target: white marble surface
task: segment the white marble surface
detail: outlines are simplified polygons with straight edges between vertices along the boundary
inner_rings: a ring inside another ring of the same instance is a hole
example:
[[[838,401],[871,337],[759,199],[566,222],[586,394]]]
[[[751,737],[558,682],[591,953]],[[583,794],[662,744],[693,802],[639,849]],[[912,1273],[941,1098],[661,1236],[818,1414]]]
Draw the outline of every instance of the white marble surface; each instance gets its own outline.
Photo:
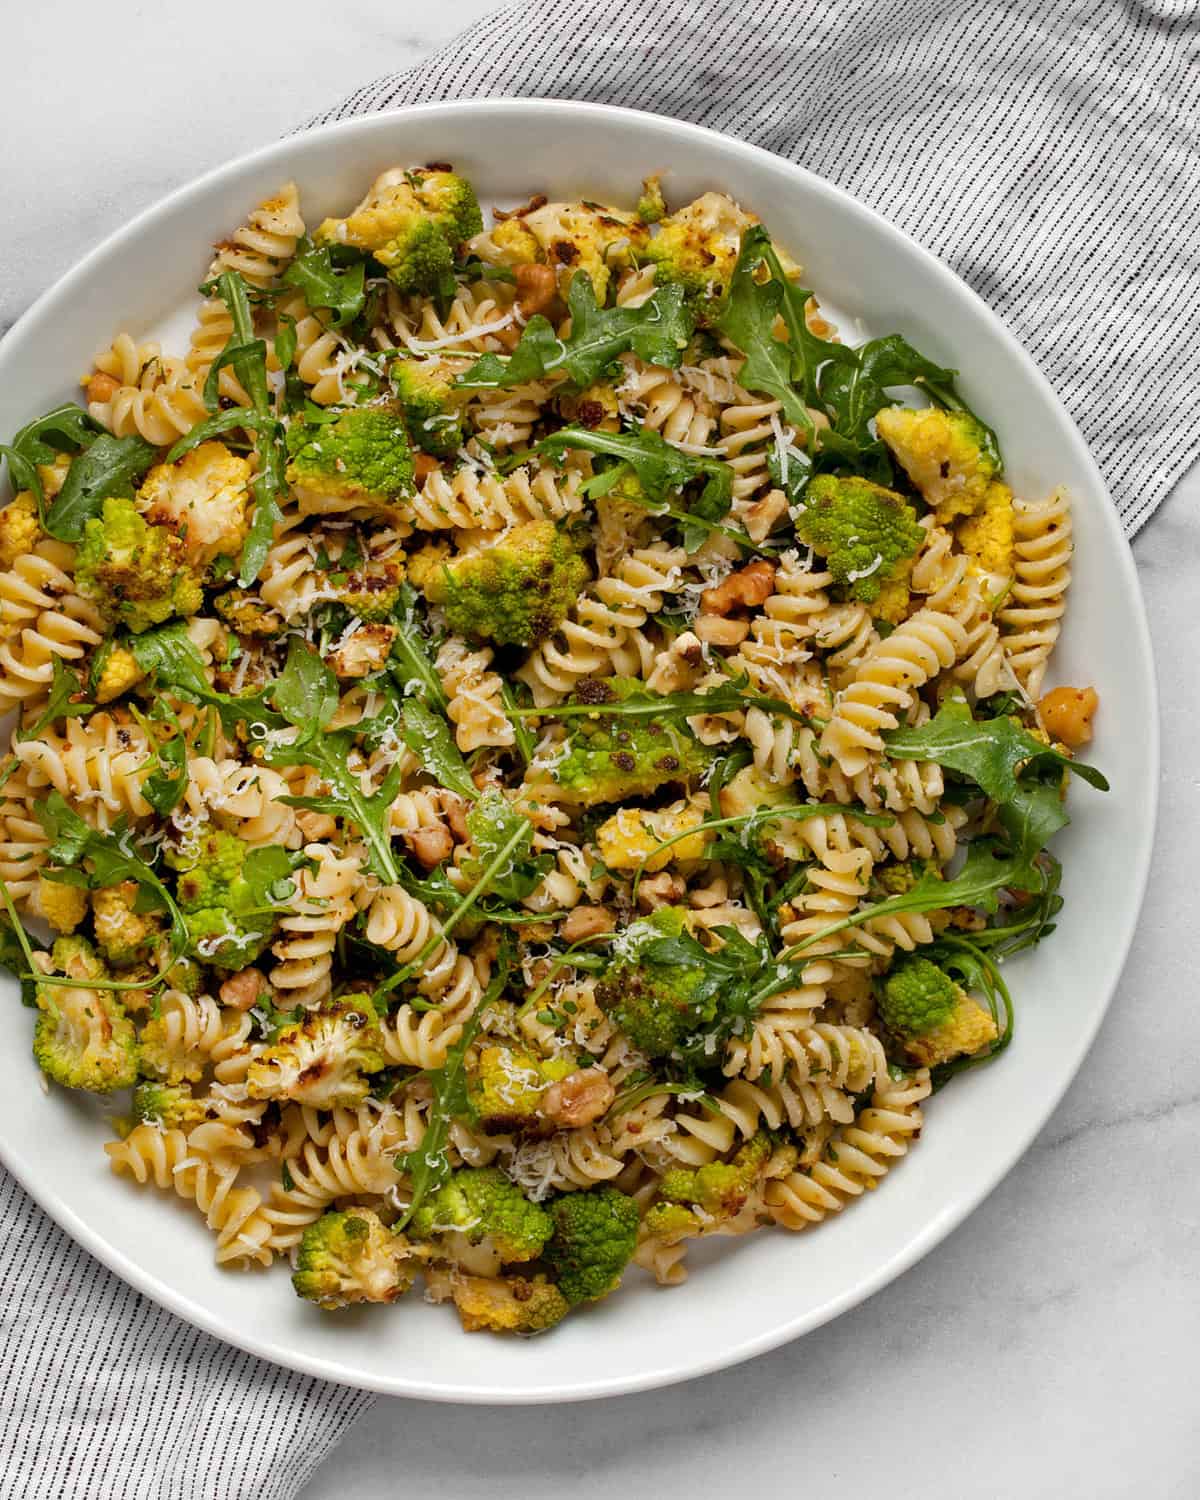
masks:
[[[1023,1500],[1191,1500],[1200,1493],[1200,1407],[1194,1357],[1200,1336],[1200,1184],[1193,1153],[1200,1117],[1200,1020],[1192,958],[1200,781],[1196,767],[1200,481],[1191,475],[1134,544],[1159,653],[1165,751],[1158,851],[1139,937],[1109,1017],[1083,1072],[1035,1146],[990,1200],[921,1265],[856,1311],[771,1356],[682,1387],[592,1405],[486,1411],[380,1400],[310,1480],[303,1500],[431,1494],[459,1500],[520,1494],[526,1500],[644,1491],[696,1500],[741,1493],[874,1494],[941,1500],[1018,1496]],[[286,7],[245,1],[224,18],[167,0],[98,7],[83,0],[43,0],[0,15],[6,65],[0,100],[5,253],[0,273],[0,330],[96,239],[161,194],[205,169],[281,134],[367,77],[411,63],[493,5],[483,0],[430,8],[402,0],[288,0]]]

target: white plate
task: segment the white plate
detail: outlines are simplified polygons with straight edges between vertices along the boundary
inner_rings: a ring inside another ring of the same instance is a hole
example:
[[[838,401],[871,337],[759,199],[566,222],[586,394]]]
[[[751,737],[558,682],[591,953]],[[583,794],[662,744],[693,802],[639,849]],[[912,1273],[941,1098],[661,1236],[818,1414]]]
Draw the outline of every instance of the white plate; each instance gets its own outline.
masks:
[[[662,1291],[634,1268],[619,1293],[543,1338],[521,1342],[462,1334],[452,1312],[412,1301],[330,1317],[293,1297],[285,1272],[228,1274],[213,1267],[211,1237],[184,1203],[112,1178],[101,1150],[100,1110],[60,1090],[43,1095],[11,981],[10,1046],[0,1057],[0,1156],[49,1213],[79,1242],[142,1292],[218,1337],[291,1368],[396,1395],[474,1402],[543,1402],[593,1397],[653,1387],[732,1364],[781,1344],[854,1306],[927,1253],[993,1189],[1045,1123],[1082,1061],[1116,985],[1138,916],[1152,844],[1158,773],[1157,715],[1150,645],[1133,562],[1097,470],[1073,424],[1032,362],[983,303],[932,256],[839,190],[766,152],[669,119],[572,102],[512,100],[438,105],[372,116],[290,138],[223,168],[174,194],[99,247],[28,312],[0,346],[0,436],[60,401],[75,396],[91,353],[123,328],[138,334],[167,324],[203,276],[209,246],[286,178],[298,181],[307,222],[353,203],[378,171],[392,164],[450,160],[476,182],[482,200],[517,200],[534,191],[632,203],[643,175],[658,169],[674,202],[709,188],[722,189],[765,218],[774,236],[805,263],[807,283],[874,334],[900,330],[935,361],[962,369],[965,395],[997,427],[1015,489],[1034,496],[1064,482],[1076,505],[1075,583],[1054,670],[1059,681],[1096,683],[1103,701],[1094,756],[1114,785],[1107,797],[1073,786],[1074,823],[1054,845],[1064,864],[1066,905],[1053,939],[1009,967],[1017,1008],[1016,1040],[999,1063],[963,1077],[928,1105],[925,1139],[880,1191],[801,1237],[774,1231],[699,1248],[686,1286]]]

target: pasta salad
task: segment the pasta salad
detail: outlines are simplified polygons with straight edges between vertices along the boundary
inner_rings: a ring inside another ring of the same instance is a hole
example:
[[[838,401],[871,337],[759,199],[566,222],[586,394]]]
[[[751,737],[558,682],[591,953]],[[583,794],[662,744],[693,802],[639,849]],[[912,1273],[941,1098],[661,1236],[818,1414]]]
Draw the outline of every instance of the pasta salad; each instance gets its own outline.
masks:
[[[0,706],[14,725],[0,775],[0,958],[18,975],[46,1085],[111,1096],[113,1172],[194,1203],[229,1268],[290,1261],[295,1292],[325,1309],[394,1301],[418,1282],[469,1329],[532,1334],[614,1291],[631,1262],[674,1285],[694,1238],[814,1226],[877,1184],[921,1133],[923,1101],[953,1074],[998,1056],[1014,1030],[1002,960],[1050,935],[1062,900],[1052,839],[1072,773],[1104,790],[1101,773],[1076,760],[1098,703],[1091,687],[1041,690],[1071,578],[1071,514],[1066,494],[1014,495],[993,433],[941,368],[899,334],[848,344],[758,218],[715,190],[672,209],[651,177],[634,209],[540,197],[485,222],[472,184],[438,163],[385,171],[347,215],[307,224],[290,182],[216,248],[189,346],[180,356],[120,333],[83,378],[84,397],[29,424],[3,450],[15,494],[0,514]]]

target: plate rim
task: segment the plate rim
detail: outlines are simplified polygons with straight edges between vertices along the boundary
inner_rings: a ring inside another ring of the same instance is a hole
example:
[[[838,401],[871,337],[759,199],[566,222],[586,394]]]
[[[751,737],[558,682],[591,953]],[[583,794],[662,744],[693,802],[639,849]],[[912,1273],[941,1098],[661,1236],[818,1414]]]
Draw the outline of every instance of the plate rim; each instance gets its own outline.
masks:
[[[1019,1121],[1002,1167],[985,1175],[922,1226],[902,1248],[841,1294],[714,1354],[693,1356],[633,1375],[519,1388],[382,1378],[353,1369],[339,1361],[294,1350],[235,1325],[160,1281],[153,1271],[110,1244],[56,1190],[40,1182],[0,1136],[0,1161],[48,1216],[80,1246],[128,1284],[177,1317],[228,1344],[281,1367],[354,1388],[413,1399],[476,1405],[544,1405],[605,1398],[659,1388],[730,1368],[786,1344],[858,1306],[924,1258],[989,1197],[1023,1157],[1058,1108],[1094,1042],[1123,976],[1147,891],[1158,816],[1160,765],[1160,707],[1154,652],[1144,600],[1131,549],[1099,467],[1071,415],[1039,366],[1004,320],[956,272],[904,230],[846,190],[789,159],[721,131],[654,112],[572,99],[479,96],[380,110],[293,132],[277,140],[245,151],[159,197],[95,245],[37,297],[0,338],[0,352],[57,298],[89,279],[94,263],[145,233],[156,219],[249,166],[265,166],[303,140],[356,135],[389,120],[538,110],[651,124],[786,171],[813,193],[828,196],[957,286],[992,325],[1028,379],[1060,414],[1094,490],[1106,500],[1099,518],[1131,605],[1134,649],[1145,673],[1151,721],[1143,726],[1148,805],[1131,881],[1133,897],[1124,907],[1118,958],[1104,996],[1058,1074],[1045,1105]]]

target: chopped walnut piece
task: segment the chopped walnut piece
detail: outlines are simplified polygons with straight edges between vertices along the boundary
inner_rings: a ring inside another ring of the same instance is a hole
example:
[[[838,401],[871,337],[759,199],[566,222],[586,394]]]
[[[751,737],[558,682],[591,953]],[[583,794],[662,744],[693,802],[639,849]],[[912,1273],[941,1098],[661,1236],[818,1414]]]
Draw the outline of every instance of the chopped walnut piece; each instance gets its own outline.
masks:
[[[736,607],[759,607],[774,591],[776,564],[765,559],[758,559],[741,569],[731,573],[720,583],[701,593],[701,608],[705,615],[725,616]]]
[[[262,998],[270,995],[270,987],[266,978],[258,968],[250,966],[232,975],[219,988],[219,997],[222,1005],[242,1011],[250,1009]]]
[[[574,1072],[549,1087],[541,1099],[538,1113],[559,1128],[573,1128],[589,1124],[606,1114],[615,1097],[615,1089],[608,1075],[602,1068],[594,1067]]]
[[[615,925],[615,917],[605,906],[581,905],[574,908],[563,921],[560,934],[562,940],[570,944],[601,933],[612,931]]]

